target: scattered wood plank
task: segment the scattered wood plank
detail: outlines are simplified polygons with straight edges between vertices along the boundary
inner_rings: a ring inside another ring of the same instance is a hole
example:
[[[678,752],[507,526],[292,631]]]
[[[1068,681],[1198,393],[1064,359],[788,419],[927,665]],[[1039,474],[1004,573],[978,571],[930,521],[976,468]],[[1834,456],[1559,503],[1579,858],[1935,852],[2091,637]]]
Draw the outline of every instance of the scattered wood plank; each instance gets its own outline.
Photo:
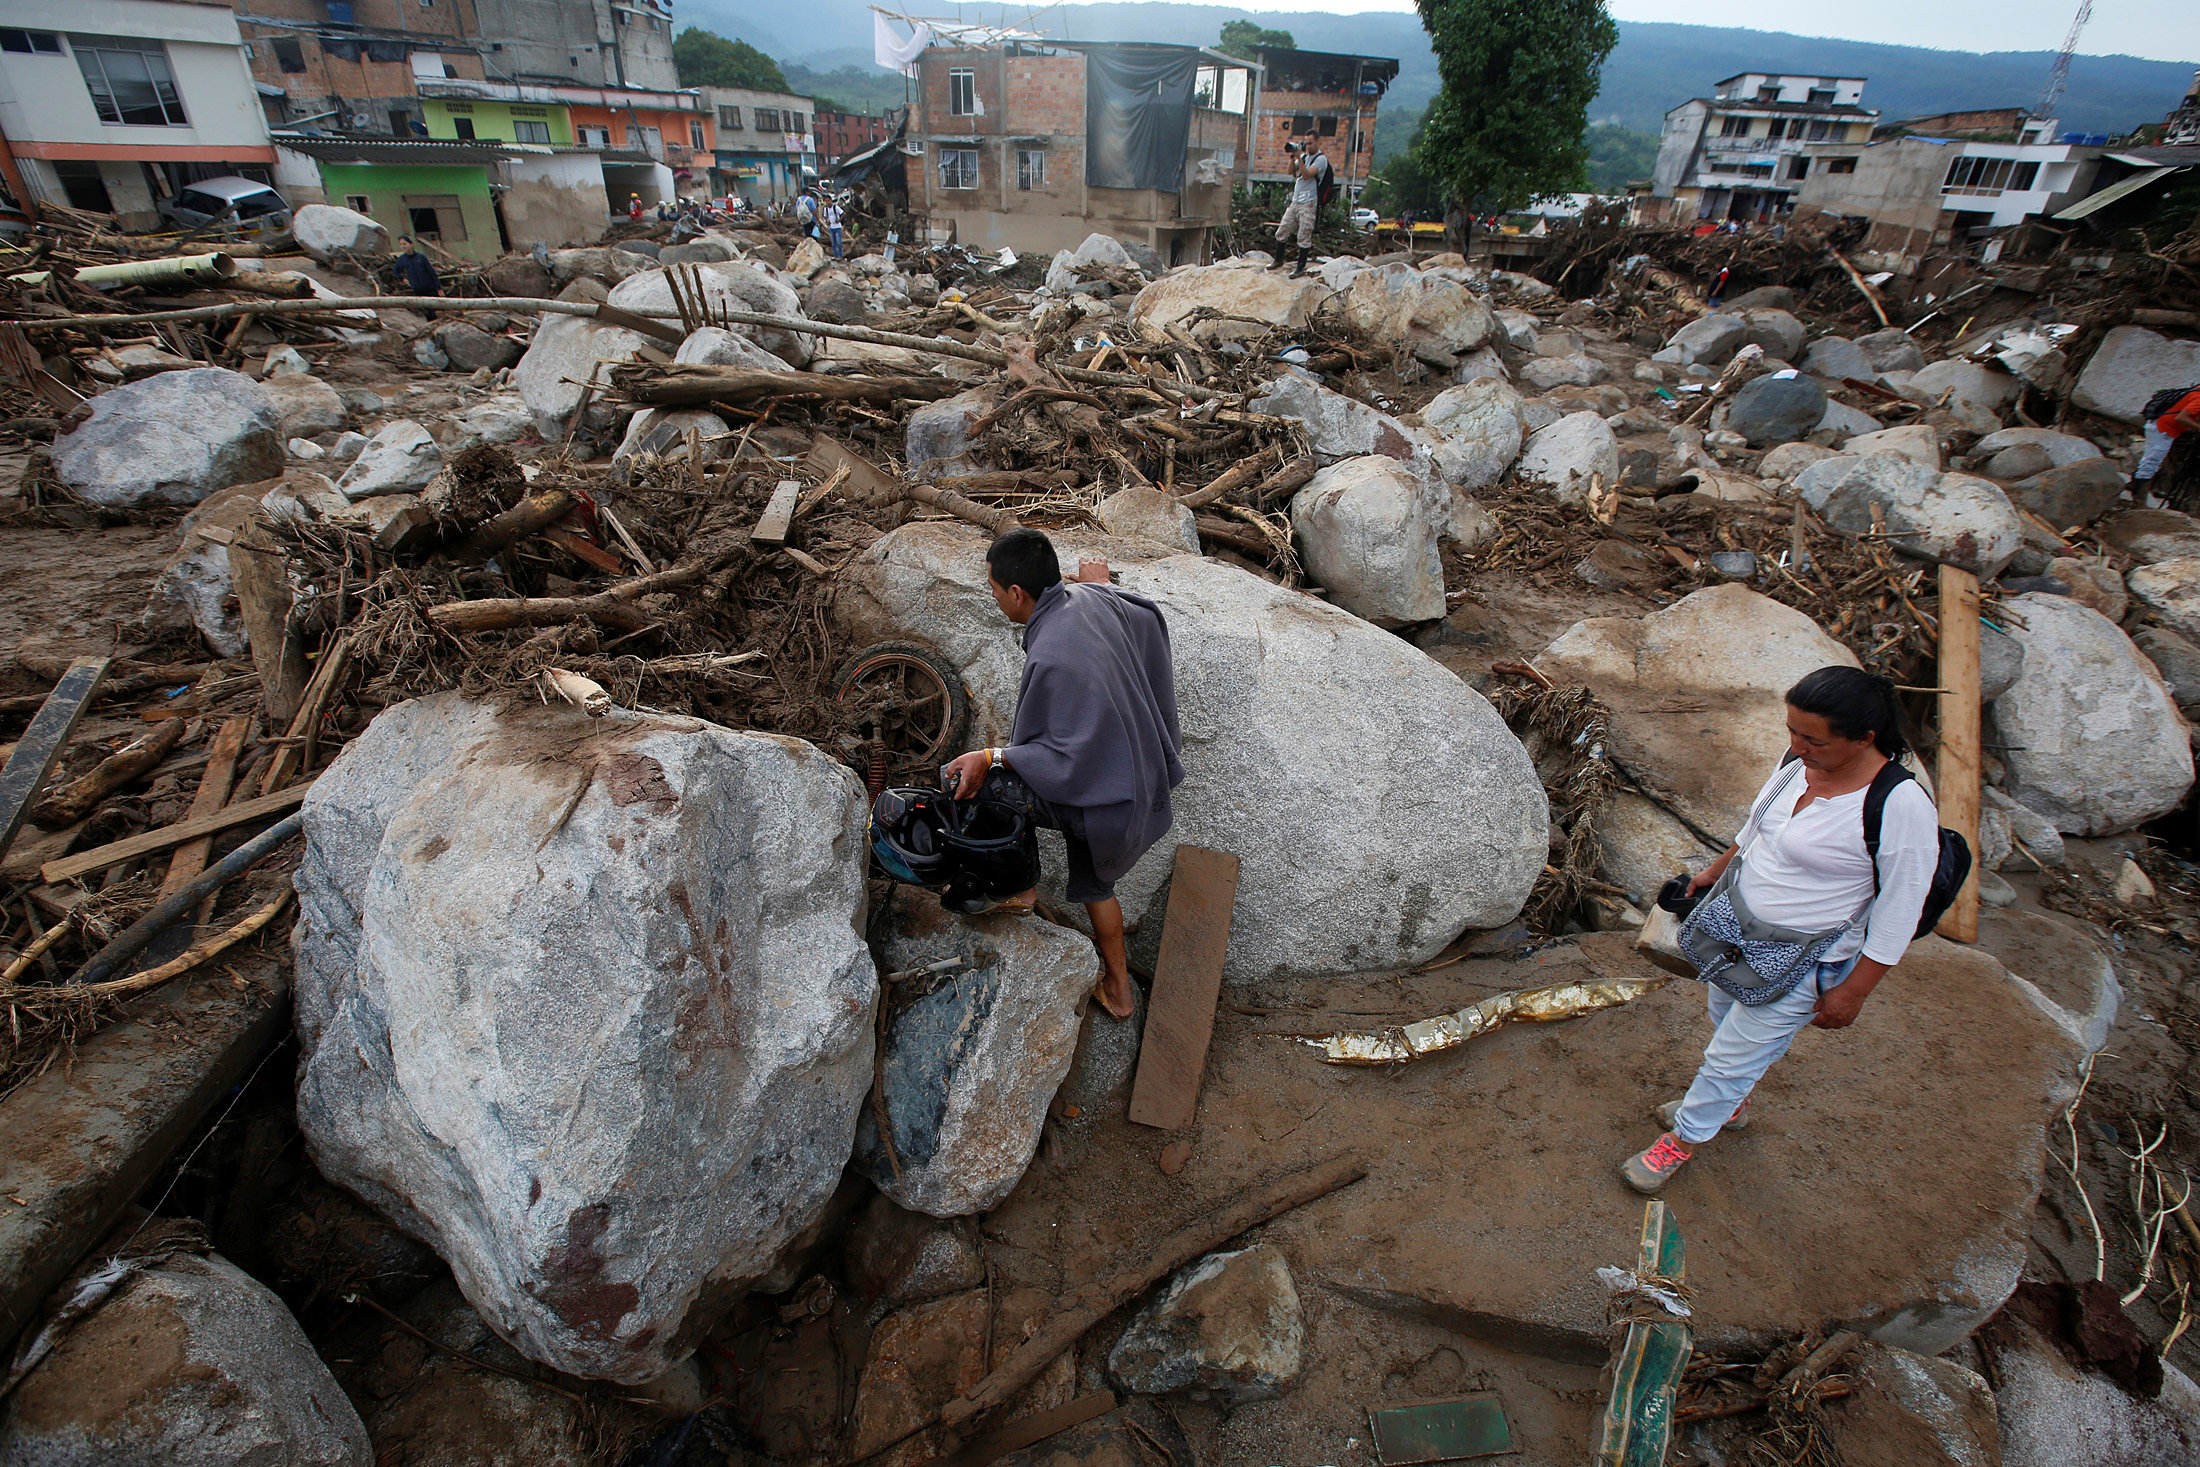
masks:
[[[790,531],[794,514],[801,492],[801,483],[795,480],[782,480],[777,485],[751,536],[752,543],[774,548],[783,546]]]
[[[234,781],[236,763],[252,721],[249,716],[237,716],[226,721],[216,735],[209,750],[207,766],[185,819],[197,819],[211,815],[225,807]],[[202,871],[211,847],[211,837],[202,837],[179,846],[173,854],[158,896],[164,899],[195,879]]]
[[[1110,1276],[1087,1283],[1059,1300],[1054,1313],[1036,1333],[966,1394],[948,1402],[936,1418],[954,1426],[1007,1402],[1096,1323],[1179,1266],[1276,1217],[1364,1178],[1367,1169],[1348,1153],[1305,1170],[1274,1179],[1202,1214],[1198,1219],[1147,1249],[1127,1251],[1137,1261]]]
[[[1176,848],[1172,880],[1129,1113],[1131,1122],[1172,1131],[1190,1124],[1195,1115],[1219,992],[1239,875],[1239,859],[1235,855],[1181,843]]]
[[[204,817],[190,818],[47,863],[39,869],[40,879],[52,886],[136,858],[171,849],[201,837],[284,814],[302,805],[311,783],[301,783],[256,798],[235,803]]]
[[[79,658],[68,667],[43,703],[0,771],[0,850],[8,850],[59,756],[103,682],[112,658]]]
[[[849,474],[848,484],[852,498],[860,502],[877,503],[889,500],[897,494],[898,487],[893,477],[828,435],[819,434],[814,441],[805,466],[812,475],[822,480],[845,470]]]
[[[648,611],[631,603],[645,595],[672,589],[700,579],[714,567],[714,562],[695,560],[645,577],[637,577],[590,596],[545,598],[493,598],[442,603],[427,610],[429,621],[457,635],[529,626],[556,625],[586,617],[627,630],[639,630],[651,624]]]
[[[729,366],[682,364],[666,367],[623,364],[611,369],[611,383],[626,400],[655,405],[689,405],[718,402],[744,406],[764,399],[791,398],[885,406],[904,399],[937,400],[962,390],[959,384],[943,378],[927,376],[840,377],[809,372],[764,370]]]
[[[617,556],[595,544],[576,532],[552,526],[539,532],[539,537],[597,570],[616,575],[624,573],[628,567]]]
[[[1938,647],[1939,735],[1935,788],[1941,824],[1963,836],[1975,854],[1978,850],[1981,748],[1979,584],[1974,573],[1944,564],[1938,568],[1940,620]],[[1972,944],[1978,940],[1979,916],[1977,863],[1936,929],[1941,937]]]
[[[947,1467],[983,1467],[1000,1457],[1053,1436],[1116,1409],[1118,1402],[1113,1392],[1103,1390],[1089,1394],[1056,1407],[1017,1419],[976,1437],[950,1460]]]

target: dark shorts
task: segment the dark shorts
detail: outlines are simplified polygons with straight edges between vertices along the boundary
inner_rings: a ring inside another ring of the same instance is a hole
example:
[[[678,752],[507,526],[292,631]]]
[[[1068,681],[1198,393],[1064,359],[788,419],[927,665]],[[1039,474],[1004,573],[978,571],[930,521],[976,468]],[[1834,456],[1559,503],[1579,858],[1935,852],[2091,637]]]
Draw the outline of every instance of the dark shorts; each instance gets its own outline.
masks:
[[[983,795],[1021,809],[1034,825],[1062,833],[1067,849],[1067,899],[1083,905],[1107,900],[1115,896],[1114,883],[1100,881],[1095,871],[1086,834],[1085,812],[1079,807],[1053,804],[1039,797],[1023,780],[1005,765],[990,772],[981,790]]]

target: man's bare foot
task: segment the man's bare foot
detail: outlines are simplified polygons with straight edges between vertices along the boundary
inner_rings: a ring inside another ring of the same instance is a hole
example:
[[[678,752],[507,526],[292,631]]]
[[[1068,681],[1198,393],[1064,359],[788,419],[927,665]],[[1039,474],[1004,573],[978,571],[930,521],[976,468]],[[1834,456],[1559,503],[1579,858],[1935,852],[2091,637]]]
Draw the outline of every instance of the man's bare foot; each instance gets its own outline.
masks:
[[[985,909],[984,915],[998,915],[1019,916],[1032,914],[1036,905],[1037,893],[1035,888],[1020,895],[999,900]]]
[[[1110,1015],[1119,1020],[1129,1020],[1135,1013],[1135,1002],[1128,973],[1104,975],[1093,991],[1095,998]]]

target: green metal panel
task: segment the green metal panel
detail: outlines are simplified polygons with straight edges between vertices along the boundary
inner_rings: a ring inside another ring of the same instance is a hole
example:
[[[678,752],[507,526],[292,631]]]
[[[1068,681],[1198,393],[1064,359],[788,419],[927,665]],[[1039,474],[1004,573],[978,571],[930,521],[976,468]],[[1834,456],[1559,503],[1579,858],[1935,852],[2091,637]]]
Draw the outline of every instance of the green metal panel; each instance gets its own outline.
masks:
[[[1629,1323],[1613,1362],[1613,1383],[1602,1418],[1596,1458],[1599,1467],[1662,1467],[1669,1448],[1678,1387],[1692,1354],[1692,1333],[1686,1322],[1638,1319]],[[1636,1272],[1645,1282],[1685,1283],[1685,1245],[1676,1220],[1667,1204],[1654,1200],[1646,1204]],[[1640,1303],[1638,1314],[1655,1307]]]
[[[1368,1412],[1378,1461],[1385,1467],[1411,1467],[1415,1464],[1455,1461],[1516,1450],[1501,1402],[1495,1392],[1476,1392],[1459,1398],[1405,1403]]]

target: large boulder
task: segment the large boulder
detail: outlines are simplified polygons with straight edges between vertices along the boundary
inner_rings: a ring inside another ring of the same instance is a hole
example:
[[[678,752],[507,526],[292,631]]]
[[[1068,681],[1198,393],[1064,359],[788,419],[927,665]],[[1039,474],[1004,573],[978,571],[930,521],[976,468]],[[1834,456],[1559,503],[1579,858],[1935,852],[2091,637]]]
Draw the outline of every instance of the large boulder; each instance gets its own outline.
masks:
[[[439,325],[433,333],[434,339],[454,369],[469,372],[485,369],[499,369],[514,366],[523,356],[521,344],[511,336],[498,332],[492,333],[465,321],[453,321]]]
[[[1118,538],[1143,541],[1196,555],[1201,553],[1195,513],[1174,496],[1146,485],[1130,485],[1102,499],[1094,509],[1094,516],[1105,533]]]
[[[1357,330],[1386,345],[1403,346],[1419,360],[1446,370],[1456,366],[1461,356],[1483,345],[1496,326],[1488,307],[1471,290],[1453,280],[1423,273],[1403,263],[1364,270],[1352,278],[1338,307]]]
[[[260,384],[260,390],[279,416],[278,432],[283,439],[309,438],[342,430],[348,420],[348,408],[336,390],[317,377],[295,372],[267,376]]]
[[[1744,324],[1743,344],[1757,344],[1767,357],[1785,362],[1794,362],[1802,352],[1807,332],[1801,322],[1789,311],[1778,309],[1747,309],[1738,313]]]
[[[1829,398],[1825,413],[1810,437],[1812,444],[1829,447],[1841,447],[1856,437],[1879,431],[1881,426],[1877,419],[1837,399]]]
[[[1571,413],[1532,434],[1515,466],[1519,479],[1566,503],[1582,503],[1597,479],[1608,489],[1617,484],[1619,472],[1618,441],[1604,418],[1592,410]]]
[[[2127,554],[2141,565],[2165,560],[2200,557],[2200,518],[2163,508],[2138,508],[2123,510],[2103,520],[2094,530],[2102,543]]]
[[[2098,455],[2058,467],[2052,467],[2008,487],[2008,497],[2059,531],[2089,524],[2119,503],[2125,484],[2123,472],[2112,462]]]
[[[284,463],[279,413],[261,385],[241,374],[216,367],[165,372],[90,398],[88,418],[53,439],[52,462],[58,481],[87,502],[113,508],[195,504],[218,490],[281,475]]]
[[[1829,665],[1857,666],[1856,657],[1801,613],[1737,583],[1706,588],[1643,618],[1604,617],[1577,622],[1534,660],[1539,670],[1561,685],[1587,684],[1610,709],[1611,750],[1663,800],[1663,808],[1629,790],[1617,796],[1596,825],[1604,869],[1613,883],[1643,899],[1683,865],[1695,870],[1718,854],[1689,832],[1689,824],[1723,840],[1737,833],[1757,792],[1787,749],[1784,694],[1803,675]]]
[[[1428,485],[1395,460],[1376,456],[1345,459],[1322,470],[1292,498],[1291,517],[1308,571],[1338,605],[1380,626],[1394,627],[1442,618],[1446,608],[1439,538],[1450,523],[1450,496],[1432,504]]]
[[[975,457],[974,425],[994,412],[1000,401],[999,389],[989,384],[943,399],[927,403],[910,413],[904,427],[905,461],[909,475],[921,478],[966,475],[983,467]]]
[[[1089,233],[1075,251],[1057,251],[1045,278],[1045,286],[1056,295],[1066,295],[1073,292],[1082,279],[1076,268],[1080,265],[1105,265],[1135,271],[1142,267],[1121,242],[1106,233]]]
[[[1808,466],[1793,482],[1804,500],[1839,528],[1858,534],[1886,531],[1897,551],[1914,551],[1952,561],[1987,579],[1997,574],[2023,546],[2023,522],[2000,487],[1985,479],[1954,473],[1946,474],[1902,456],[1882,453],[1859,456],[1837,456]]]
[[[1300,420],[1313,450],[1322,460],[1372,455],[1396,460],[1433,486],[1441,483],[1444,460],[1439,457],[1437,435],[1425,428],[1412,426],[1348,395],[1325,388],[1296,375],[1285,375],[1272,382],[1252,404],[1254,410]]]
[[[1946,410],[1971,431],[1988,435],[2002,428],[2001,411],[2017,394],[2022,383],[2009,372],[1959,359],[1944,359],[1916,371],[1910,380],[1906,394],[1921,401],[1936,402],[1946,395]]]
[[[1834,450],[1807,442],[1791,442],[1779,445],[1768,452],[1758,461],[1754,472],[1763,480],[1790,481],[1812,464],[1834,456]]]
[[[632,360],[649,338],[627,328],[601,325],[591,318],[546,312],[533,334],[528,349],[512,373],[511,384],[534,414],[537,433],[548,442],[561,439],[572,416],[581,406],[587,384],[598,388],[590,397],[598,401],[608,380],[607,365]]]
[[[687,439],[692,431],[696,437],[696,458],[702,462],[715,462],[727,453],[733,434],[725,420],[709,410],[655,407],[636,413],[612,459],[617,465],[642,454],[668,460],[689,458]]]
[[[1902,328],[1890,327],[1855,339],[1854,344],[1871,366],[1879,372],[1907,371],[1914,372],[1927,366],[1926,356],[1912,337]]]
[[[2073,406],[2136,426],[2146,400],[2159,391],[2200,381],[2200,341],[2171,339],[2139,326],[2121,326],[2107,331],[2076,381],[2071,398]]]
[[[1167,340],[1167,327],[1181,325],[1194,339],[1209,344],[1261,335],[1273,329],[1293,332],[1304,331],[1331,293],[1318,277],[1289,278],[1285,273],[1237,265],[1217,265],[1180,269],[1144,287],[1133,302],[1128,316],[1131,327],[1152,338]]]
[[[1815,429],[1825,413],[1826,395],[1817,381],[1805,375],[1769,375],[1755,378],[1738,390],[1726,408],[1726,427],[1744,436],[1754,448],[1802,440]]]
[[[523,1354],[572,1374],[637,1383],[667,1370],[822,1209],[839,1179],[871,1079],[876,972],[859,930],[864,900],[866,799],[855,776],[805,743],[682,718],[491,706],[446,693],[386,709],[319,779],[306,802],[295,950],[299,1124],[317,1167],[441,1253],[473,1306]]]
[[[722,309],[800,319],[806,315],[797,292],[769,270],[748,262],[733,261],[684,266],[686,277],[699,291],[705,316]],[[640,271],[611,289],[606,303],[621,310],[649,316],[676,317],[679,313],[667,272],[659,267]],[[738,325],[730,327],[791,367],[805,366],[816,349],[814,336],[776,327]]]
[[[1526,427],[1520,394],[1500,379],[1485,378],[1443,390],[1419,412],[1421,423],[1441,439],[1433,454],[1441,476],[1456,488],[1471,494],[1495,486],[1518,458],[1525,441]]]
[[[1894,454],[1938,472],[1945,467],[1939,434],[1931,425],[1914,423],[1901,426],[1859,433],[1847,439],[1842,446],[1842,453],[1858,456]]]
[[[2134,569],[2125,579],[2130,595],[2142,603],[2164,623],[2189,638],[2200,637],[2200,558],[2187,557],[2154,562]]]
[[[1685,367],[1690,365],[1721,366],[1748,340],[1748,326],[1740,316],[1715,311],[1681,327],[1652,359]]]
[[[340,254],[369,255],[386,253],[390,247],[387,230],[369,216],[347,208],[323,204],[306,204],[293,211],[291,232],[300,249],[322,264],[332,263]]]
[[[276,487],[272,482],[226,490],[202,502],[181,522],[179,546],[157,573],[140,620],[150,630],[196,630],[217,655],[226,659],[242,656],[248,649],[248,635],[236,601],[229,551],[230,541],[257,517],[261,495]]]
[[[2000,1467],[2187,1467],[2200,1458],[2200,1389],[2174,1365],[2163,1364],[2163,1388],[2152,1401],[2127,1392],[2106,1374],[2074,1365],[2066,1349],[2011,1313],[1995,1320],[1983,1344],[1997,1378],[1995,1401],[2000,1434]]]
[[[1539,392],[1569,386],[1587,387],[1603,383],[1610,375],[1608,369],[1584,353],[1577,352],[1563,357],[1539,356],[1525,363],[1520,372],[1521,380]]]
[[[704,326],[688,334],[674,354],[674,363],[685,364],[732,366],[751,370],[784,371],[787,365],[744,336],[724,327]]]
[[[444,465],[441,447],[421,424],[406,419],[386,424],[371,437],[336,483],[337,489],[353,500],[383,495],[416,493],[424,489]]]
[[[60,1332],[54,1350],[25,1377],[0,1428],[0,1462],[10,1467],[75,1467],[97,1463],[200,1467],[266,1463],[295,1467],[371,1467],[375,1455],[359,1415],[277,1295],[220,1256],[185,1251],[127,1274],[109,1298]]]
[[[2193,783],[2193,760],[2185,723],[2157,670],[2114,623],[2070,599],[2029,592],[2004,603],[2022,620],[2010,622],[2009,633],[2026,649],[2021,670],[2012,686],[1991,704],[1992,743],[2003,747],[2006,792],[2068,834],[2095,836],[2131,829],[2176,807]]]
[[[1225,974],[1231,981],[1392,969],[1425,960],[1464,928],[1500,925],[1515,916],[1547,855],[1547,801],[1525,751],[1481,696],[1416,648],[1348,613],[1226,565],[1110,539],[1056,534],[1061,559],[1104,553],[1129,589],[1155,599],[1168,619],[1187,779],[1174,793],[1175,827],[1117,886],[1137,953],[1158,938],[1160,903],[1177,841],[1235,853],[1242,864]],[[1006,741],[1023,663],[1014,628],[1001,617],[986,586],[983,533],[958,525],[919,521],[888,535],[847,568],[836,610],[864,640],[916,636],[936,646],[960,672],[973,697],[972,744]],[[1364,797],[1340,803],[1336,792],[1349,786]]]
[[[2134,642],[2160,672],[2174,699],[2188,720],[2200,721],[2200,643],[2166,627],[2143,625],[2132,630],[2130,634]]]
[[[1080,1030],[1079,1004],[1100,976],[1099,958],[1089,938],[1035,916],[962,916],[947,912],[927,893],[901,893],[880,953],[887,971],[900,972],[955,959],[965,964],[927,992],[890,1012],[880,1090],[892,1137],[892,1155],[881,1145],[876,1111],[865,1110],[856,1132],[855,1161],[882,1193],[903,1208],[937,1217],[976,1215],[990,1210],[1014,1189],[1035,1153],[1050,1103],[1072,1065]]]
[[[536,418],[525,399],[517,393],[509,392],[492,396],[450,417],[451,436],[446,448],[452,454],[483,444],[504,444],[516,442],[537,430]],[[353,458],[362,450],[368,440],[363,438],[350,450]]]
[[[1954,1361],[1866,1342],[1841,1367],[1851,1380],[1851,1393],[1826,1410],[1827,1433],[1845,1467],[1985,1467],[1999,1460],[2000,1437],[1993,1393],[1981,1376]]]
[[[548,267],[531,254],[505,256],[483,268],[481,275],[482,283],[490,295],[512,298],[539,299],[551,297],[556,288],[556,283]]]
[[[1870,382],[1878,380],[1878,371],[1854,341],[1836,336],[1827,336],[1810,343],[1801,364],[1803,370],[1815,376],[1832,380],[1851,379]]]
[[[811,287],[802,303],[803,313],[810,319],[831,324],[860,325],[869,316],[869,308],[862,291],[845,279],[834,278],[818,282]]]
[[[1131,1318],[1108,1356],[1108,1371],[1122,1390],[1139,1395],[1188,1391],[1199,1397],[1217,1396],[1233,1406],[1271,1399],[1290,1389],[1302,1374],[1305,1327],[1300,1300],[1285,1255],[1271,1244],[1261,1243],[1243,1249],[1209,1254],[1177,1272],[1162,1291]]]
[[[2102,456],[2099,448],[2088,439],[2050,429],[2020,427],[2002,429],[1982,437],[1972,447],[1970,461],[1989,477],[2000,479],[2026,478],[2050,468],[2058,468]],[[2016,457],[2028,450],[2037,456]],[[2020,464],[2037,464],[2020,469]]]

